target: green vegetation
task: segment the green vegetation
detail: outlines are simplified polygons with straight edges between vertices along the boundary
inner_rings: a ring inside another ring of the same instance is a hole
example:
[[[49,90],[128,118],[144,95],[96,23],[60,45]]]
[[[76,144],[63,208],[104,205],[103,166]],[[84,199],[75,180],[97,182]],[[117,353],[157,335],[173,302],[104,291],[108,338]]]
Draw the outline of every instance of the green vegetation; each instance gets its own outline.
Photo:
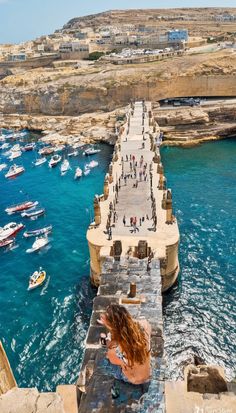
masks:
[[[88,59],[89,60],[93,61],[97,60],[102,56],[104,55],[104,52],[95,51],[95,52],[90,53]]]

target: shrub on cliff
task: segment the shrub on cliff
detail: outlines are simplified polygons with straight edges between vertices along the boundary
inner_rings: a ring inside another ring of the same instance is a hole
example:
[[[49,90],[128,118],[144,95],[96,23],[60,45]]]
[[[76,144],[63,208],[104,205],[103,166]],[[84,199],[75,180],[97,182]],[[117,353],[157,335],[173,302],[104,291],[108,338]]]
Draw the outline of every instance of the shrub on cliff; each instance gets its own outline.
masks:
[[[102,56],[104,55],[104,52],[95,51],[95,52],[90,53],[88,59],[88,60],[92,60],[93,61],[97,60]]]

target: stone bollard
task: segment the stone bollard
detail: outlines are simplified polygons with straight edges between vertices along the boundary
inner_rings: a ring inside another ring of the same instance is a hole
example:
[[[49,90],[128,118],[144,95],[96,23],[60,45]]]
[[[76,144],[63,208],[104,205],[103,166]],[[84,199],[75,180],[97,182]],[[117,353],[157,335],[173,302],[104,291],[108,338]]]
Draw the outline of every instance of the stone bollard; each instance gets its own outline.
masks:
[[[113,166],[111,163],[109,166],[109,183],[111,184],[113,181],[113,173],[112,175],[113,171]]]
[[[143,259],[147,257],[148,255],[148,245],[147,241],[141,240],[138,243],[138,250],[137,254],[139,259]]]
[[[171,224],[173,223],[172,206],[172,194],[170,189],[167,190],[167,191],[165,203],[166,215],[166,222],[167,224]]]
[[[135,298],[136,296],[137,287],[136,289],[136,283],[132,282],[130,284],[130,289],[127,295],[129,299],[130,298]]]
[[[120,261],[120,257],[122,252],[122,244],[120,240],[117,240],[113,242],[113,254],[115,261]]]
[[[96,225],[100,225],[101,221],[101,212],[100,203],[98,195],[95,195],[94,200],[94,213],[95,223]]]

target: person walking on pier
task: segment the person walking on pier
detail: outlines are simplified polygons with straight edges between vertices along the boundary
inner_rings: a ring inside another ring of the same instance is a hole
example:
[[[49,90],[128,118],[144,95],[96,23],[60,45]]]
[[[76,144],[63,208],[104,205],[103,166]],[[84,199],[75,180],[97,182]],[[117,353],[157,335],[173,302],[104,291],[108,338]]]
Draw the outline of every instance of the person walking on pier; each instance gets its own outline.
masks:
[[[123,223],[125,227],[126,225],[126,218],[124,214],[123,219]]]
[[[108,306],[105,313],[100,316],[98,323],[106,327],[110,334],[105,338],[106,342],[107,350],[106,358],[104,362],[112,373],[113,377],[119,380],[137,385],[146,383],[148,385],[151,377],[150,348],[151,327],[147,320],[134,320],[128,311],[124,306],[114,304]]]

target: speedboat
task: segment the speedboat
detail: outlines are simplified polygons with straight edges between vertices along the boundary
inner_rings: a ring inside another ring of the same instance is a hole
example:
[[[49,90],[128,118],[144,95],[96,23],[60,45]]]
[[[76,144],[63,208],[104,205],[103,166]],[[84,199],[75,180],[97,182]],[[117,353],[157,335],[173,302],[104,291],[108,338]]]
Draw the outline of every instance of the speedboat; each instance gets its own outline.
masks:
[[[44,282],[46,278],[46,271],[44,271],[40,266],[39,271],[36,271],[30,276],[28,290],[32,290],[42,285]]]
[[[24,225],[22,223],[18,223],[20,224],[13,222],[7,224],[3,227],[0,227],[0,241],[4,240],[8,238],[13,237],[22,229],[24,228]]]
[[[26,253],[30,253],[38,251],[44,247],[49,243],[49,238],[48,240],[47,236],[43,236],[41,237],[37,237],[33,244],[31,248],[26,250]]]
[[[10,215],[15,213],[24,211],[32,208],[38,205],[38,201],[26,201],[26,202],[19,204],[13,205],[5,209],[5,212]]]
[[[84,170],[84,175],[88,175],[91,171],[88,164],[86,164]]]
[[[15,164],[11,166],[9,170],[5,175],[6,178],[14,178],[19,175],[23,173],[25,170],[23,166],[19,166]]]
[[[22,154],[22,152],[20,151],[12,151],[11,150],[10,155],[8,159],[12,161],[12,160],[21,156]]]
[[[41,155],[52,155],[50,154],[54,153],[54,148],[52,147],[46,146],[48,147],[44,147],[42,148],[37,152]]]
[[[30,144],[26,144],[23,149],[25,150],[23,151],[32,151],[35,147],[35,143],[28,143]]]
[[[33,163],[35,166],[39,166],[46,162],[47,162],[47,161],[46,157],[44,157],[36,159],[35,163],[34,161]]]
[[[94,168],[98,166],[98,162],[93,160],[94,161],[91,161],[88,165],[89,168]]]
[[[39,217],[44,215],[45,213],[45,209],[41,208],[43,209],[41,209],[31,212],[30,211],[21,213],[21,216],[27,218],[37,219]]]
[[[99,153],[101,151],[100,149],[96,149],[93,147],[91,147],[87,149],[83,152],[83,155],[89,156],[92,155]]]
[[[7,164],[3,163],[1,164],[0,165],[0,171],[1,171],[6,168],[7,168]]]
[[[57,155],[53,155],[49,162],[49,167],[52,167],[50,168],[54,167],[61,161],[62,157],[60,155],[56,154]]]
[[[0,248],[8,246],[10,246],[16,241],[13,239],[6,239],[1,241],[0,242]]]
[[[27,231],[23,233],[23,236],[26,238],[42,235],[51,233],[52,229],[52,225],[50,225],[50,226],[35,230],[31,231]]]
[[[68,152],[68,157],[77,156],[78,155],[78,151],[77,150],[69,153]]]
[[[81,167],[77,167],[76,170],[74,177],[74,179],[80,178],[81,177],[83,173],[81,169],[79,168]]]
[[[61,175],[65,175],[68,170],[70,169],[70,165],[68,160],[66,159],[65,159],[62,164],[60,170],[61,168]]]

